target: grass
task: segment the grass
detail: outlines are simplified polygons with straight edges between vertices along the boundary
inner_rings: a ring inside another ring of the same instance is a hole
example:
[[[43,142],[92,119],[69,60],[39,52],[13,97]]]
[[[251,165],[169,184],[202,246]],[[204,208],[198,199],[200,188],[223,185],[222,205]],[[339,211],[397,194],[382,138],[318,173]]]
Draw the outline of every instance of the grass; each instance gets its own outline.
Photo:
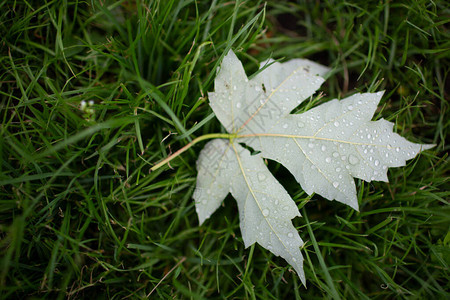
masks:
[[[5,299],[123,298],[256,299],[444,299],[449,297],[450,232],[448,143],[450,78],[450,7],[446,1],[307,1],[296,4],[283,1],[173,1],[5,1],[0,2],[0,133],[0,296]],[[297,203],[304,217],[293,220],[304,242],[305,269],[308,288],[304,287],[287,263],[256,244],[244,250],[235,201],[230,197],[205,225],[198,226],[192,195],[196,178],[195,162],[204,143],[197,144],[165,167],[149,173],[153,165],[201,135],[224,131],[208,106],[207,92],[212,91],[215,71],[225,53],[231,48],[238,52],[249,75],[258,69],[257,62],[270,56],[284,59],[306,57],[333,68],[333,73],[321,89],[325,95],[315,105],[359,91],[386,90],[376,117],[396,122],[395,131],[413,141],[438,145],[401,167],[388,170],[389,183],[356,181],[361,212],[338,203],[305,194],[284,168],[269,161],[269,166]]]

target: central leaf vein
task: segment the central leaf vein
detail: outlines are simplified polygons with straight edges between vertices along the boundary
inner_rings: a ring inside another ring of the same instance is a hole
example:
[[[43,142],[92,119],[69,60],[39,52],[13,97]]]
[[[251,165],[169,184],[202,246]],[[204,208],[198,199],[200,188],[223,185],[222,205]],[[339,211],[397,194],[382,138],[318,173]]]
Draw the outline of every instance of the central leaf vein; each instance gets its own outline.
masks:
[[[231,144],[235,152],[239,167],[243,176],[247,186],[259,209],[264,218],[264,219],[272,231],[276,236],[283,246],[291,256],[291,258],[295,256],[290,252],[288,247],[286,246],[281,238],[270,222],[268,220],[263,214],[263,210],[260,203],[253,190],[248,180],[244,169],[238,152],[236,148],[233,144]]]

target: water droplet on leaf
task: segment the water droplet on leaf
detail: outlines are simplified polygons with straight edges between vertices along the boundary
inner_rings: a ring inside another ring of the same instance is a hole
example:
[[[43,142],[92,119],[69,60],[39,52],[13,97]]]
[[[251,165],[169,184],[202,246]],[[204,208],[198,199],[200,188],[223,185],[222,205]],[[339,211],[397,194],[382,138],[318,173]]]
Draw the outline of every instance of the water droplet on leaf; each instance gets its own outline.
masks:
[[[358,163],[359,161],[359,159],[355,156],[351,154],[350,156],[349,154],[349,160],[350,164],[354,165]]]
[[[264,181],[266,179],[266,175],[264,173],[260,172],[258,174],[258,180],[260,181]]]

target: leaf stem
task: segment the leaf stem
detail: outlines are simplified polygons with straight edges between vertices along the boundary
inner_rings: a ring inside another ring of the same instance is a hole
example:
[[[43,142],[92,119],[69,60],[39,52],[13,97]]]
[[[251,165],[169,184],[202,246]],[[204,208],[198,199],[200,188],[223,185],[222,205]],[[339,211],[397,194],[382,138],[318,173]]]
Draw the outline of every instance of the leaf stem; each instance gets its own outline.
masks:
[[[234,139],[263,136],[280,137],[300,139],[312,139],[330,141],[348,144],[357,145],[374,145],[370,143],[361,143],[342,140],[333,139],[321,137],[313,136],[305,136],[297,135],[264,133],[248,134],[241,135],[236,132],[234,133],[219,133],[207,134],[196,138],[182,148],[177,151],[160,162],[151,168],[151,171],[154,171],[158,169],[162,166],[168,163],[175,158],[190,148],[197,143],[207,139],[220,138],[229,139],[232,144]],[[388,147],[383,145],[375,145],[381,147]]]
[[[196,138],[186,145],[177,151],[160,162],[153,166],[150,170],[152,172],[158,169],[162,166],[168,163],[175,158],[190,148],[197,143],[207,139],[220,138],[230,139],[230,140],[236,137],[236,134],[220,133],[215,133],[211,134],[207,134]]]

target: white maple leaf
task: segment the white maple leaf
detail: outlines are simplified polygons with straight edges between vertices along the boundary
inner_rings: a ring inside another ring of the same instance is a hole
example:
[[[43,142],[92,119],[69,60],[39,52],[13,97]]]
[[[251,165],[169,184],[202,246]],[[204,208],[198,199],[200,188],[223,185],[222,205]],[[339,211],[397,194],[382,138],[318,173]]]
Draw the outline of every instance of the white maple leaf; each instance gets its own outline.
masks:
[[[229,192],[238,202],[241,231],[246,248],[256,242],[291,264],[304,284],[303,259],[299,248],[304,244],[290,220],[300,214],[293,200],[265,166],[263,158],[272,159],[284,165],[293,175],[308,194],[317,193],[330,200],[336,200],[358,209],[354,177],[368,181],[377,180],[387,181],[387,167],[405,166],[405,161],[414,157],[421,151],[434,146],[411,143],[392,131],[394,124],[385,120],[370,121],[383,93],[356,94],[340,101],[333,100],[301,114],[289,114],[292,110],[316,91],[324,81],[322,77],[329,69],[307,60],[296,59],[283,63],[273,63],[249,81],[246,75],[243,66],[231,50],[224,58],[215,81],[215,93],[209,93],[210,104],[217,117],[231,135],[230,139],[218,139],[208,142],[201,152],[197,162],[198,175],[196,189],[193,197],[201,225],[214,212]],[[238,143],[244,144],[258,151],[258,155],[253,155]]]

